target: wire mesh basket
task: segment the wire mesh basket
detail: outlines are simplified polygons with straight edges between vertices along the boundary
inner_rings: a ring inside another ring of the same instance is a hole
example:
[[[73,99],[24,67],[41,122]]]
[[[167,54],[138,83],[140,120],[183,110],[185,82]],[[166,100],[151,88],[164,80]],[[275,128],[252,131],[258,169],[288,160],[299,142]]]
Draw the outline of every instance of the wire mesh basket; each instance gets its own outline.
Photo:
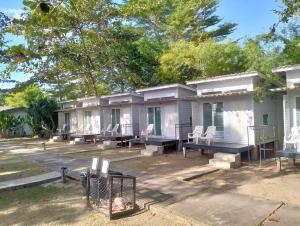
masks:
[[[90,200],[98,210],[106,215],[111,219],[116,217],[120,217],[131,213],[135,210],[136,196],[135,198],[136,188],[136,178],[128,175],[116,174],[102,174],[98,175],[91,175],[89,180],[88,193]]]

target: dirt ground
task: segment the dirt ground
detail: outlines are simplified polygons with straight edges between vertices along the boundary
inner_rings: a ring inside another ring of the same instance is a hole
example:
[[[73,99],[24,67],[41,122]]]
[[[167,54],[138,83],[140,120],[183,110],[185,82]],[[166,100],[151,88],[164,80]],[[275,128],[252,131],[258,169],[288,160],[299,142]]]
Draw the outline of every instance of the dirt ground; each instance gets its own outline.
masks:
[[[289,165],[287,161],[283,161],[283,170],[279,174],[276,170],[276,164],[274,159],[270,159],[263,162],[261,168],[258,163],[245,164],[241,167],[237,169],[225,170],[220,170],[216,172],[200,176],[185,183],[195,187],[205,187],[208,189],[218,189],[265,199],[288,203],[289,205],[300,206],[300,161],[294,166]],[[181,173],[190,171],[198,168],[207,167],[208,159],[208,155],[202,155],[198,152],[190,152],[187,158],[183,158],[182,153],[171,153],[160,156],[135,158],[128,160],[116,162],[120,168],[130,169],[166,178],[176,180],[176,175]],[[75,157],[84,159],[93,157],[99,152],[92,149],[96,147],[92,145],[82,145],[74,146],[66,144],[61,144],[55,143],[49,151],[61,151]],[[12,158],[14,155],[21,156],[25,147],[17,144],[24,143],[27,148],[37,142],[34,140],[10,140],[10,148],[0,148],[0,160]],[[135,154],[140,152],[137,148],[131,150],[127,148],[121,149],[102,151],[100,157],[113,158],[120,155]],[[31,152],[41,151],[41,149],[30,148]],[[83,150],[92,150],[88,152],[80,152]],[[8,154],[9,150],[15,150]]]
[[[166,154],[158,156],[148,157],[143,157],[124,161],[116,162],[119,166],[136,170],[140,172],[143,172],[157,174],[166,175],[175,173],[176,171],[180,171],[197,166],[201,167],[202,166],[208,163],[208,156],[201,156],[199,152],[190,152],[187,158],[183,158],[183,154],[178,152],[177,154],[175,153]]]
[[[135,226],[139,225],[152,226],[160,225],[169,226],[183,226],[183,224],[161,215],[155,214],[142,208],[131,216],[115,220],[110,221],[102,214],[98,212],[90,210],[86,208],[86,202],[83,198],[81,191],[78,186],[72,187],[73,186],[63,187],[49,186],[47,187],[40,186],[36,187],[9,192],[0,193],[0,225],[107,225],[111,226],[115,225],[130,226]]]
[[[188,182],[193,186],[204,185],[210,188],[216,188],[247,195],[255,197],[287,203],[291,205],[300,206],[300,165],[299,163],[294,166],[289,165],[287,160],[283,162],[284,169],[280,172],[276,172],[276,165],[275,160],[266,160],[261,167],[257,164],[244,165],[241,168],[228,170],[220,170],[211,174],[207,174]]]
[[[84,152],[80,152],[68,153],[67,155],[75,158],[86,159],[90,159],[94,157],[107,158],[109,159],[118,158],[130,156],[134,156],[140,154],[141,150],[140,148],[131,148],[123,147],[125,148],[120,148],[104,150],[97,150]]]

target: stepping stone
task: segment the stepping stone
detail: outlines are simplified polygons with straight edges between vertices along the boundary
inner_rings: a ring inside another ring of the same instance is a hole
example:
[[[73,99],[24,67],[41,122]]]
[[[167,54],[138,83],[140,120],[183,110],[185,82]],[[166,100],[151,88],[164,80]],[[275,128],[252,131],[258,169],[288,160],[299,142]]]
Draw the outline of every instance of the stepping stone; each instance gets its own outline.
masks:
[[[28,177],[12,180],[1,182],[0,183],[0,192],[2,191],[6,191],[19,189],[21,188],[33,186],[38,185],[59,179],[61,176],[59,172],[54,171],[54,172],[47,173],[34,176]]]

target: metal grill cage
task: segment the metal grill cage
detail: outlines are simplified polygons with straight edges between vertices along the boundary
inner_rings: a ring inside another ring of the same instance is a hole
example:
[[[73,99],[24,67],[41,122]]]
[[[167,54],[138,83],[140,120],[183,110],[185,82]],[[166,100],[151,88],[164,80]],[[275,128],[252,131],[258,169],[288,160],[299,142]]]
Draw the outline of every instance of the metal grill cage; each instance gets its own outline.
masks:
[[[110,219],[116,217],[122,216],[130,213],[135,210],[135,206],[136,178],[131,176],[118,174],[104,174],[100,175],[91,175],[89,181],[90,185],[89,188],[89,196],[92,202],[97,209],[109,217]]]

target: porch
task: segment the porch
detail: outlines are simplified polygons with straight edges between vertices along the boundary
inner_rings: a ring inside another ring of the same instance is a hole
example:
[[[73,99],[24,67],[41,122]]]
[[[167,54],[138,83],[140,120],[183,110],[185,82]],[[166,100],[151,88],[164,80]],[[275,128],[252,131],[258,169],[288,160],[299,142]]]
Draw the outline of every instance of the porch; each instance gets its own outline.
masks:
[[[205,143],[196,144],[194,143],[183,143],[183,154],[186,159],[187,151],[190,150],[201,150],[201,152],[205,150],[209,150],[210,151],[223,153],[234,154],[238,154],[247,153],[248,155],[248,159],[250,162],[251,158],[251,152],[254,148],[254,145],[249,145],[234,143],[215,142],[215,143],[209,145]]]

